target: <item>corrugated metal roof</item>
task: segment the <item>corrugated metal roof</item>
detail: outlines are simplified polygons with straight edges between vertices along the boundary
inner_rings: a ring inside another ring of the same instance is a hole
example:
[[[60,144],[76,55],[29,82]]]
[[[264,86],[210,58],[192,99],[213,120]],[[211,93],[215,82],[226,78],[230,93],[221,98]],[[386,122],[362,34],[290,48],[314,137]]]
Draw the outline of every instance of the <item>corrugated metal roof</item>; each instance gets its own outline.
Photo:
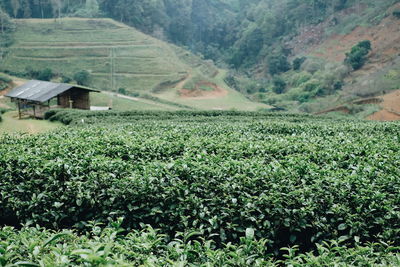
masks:
[[[68,90],[72,88],[79,88],[84,90],[93,91],[98,91],[95,90],[76,85],[73,85],[61,83],[55,83],[35,80],[31,80],[23,85],[15,88],[7,94],[5,96],[9,97],[14,98],[37,102],[45,102]]]

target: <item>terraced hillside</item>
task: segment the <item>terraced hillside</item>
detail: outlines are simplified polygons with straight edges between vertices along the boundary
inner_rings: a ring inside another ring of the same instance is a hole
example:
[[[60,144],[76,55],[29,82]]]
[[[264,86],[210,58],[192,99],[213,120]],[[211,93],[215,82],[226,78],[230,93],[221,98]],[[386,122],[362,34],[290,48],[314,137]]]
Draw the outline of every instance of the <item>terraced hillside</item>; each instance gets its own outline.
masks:
[[[17,20],[17,30],[15,34],[15,41],[1,67],[2,70],[18,76],[24,76],[30,70],[42,70],[48,67],[60,76],[72,77],[77,71],[88,70],[91,75],[90,86],[101,90],[114,91],[124,88],[127,94],[145,95],[183,104],[188,101],[189,106],[202,109],[229,109],[233,108],[249,110],[268,107],[265,105],[253,103],[227,86],[223,81],[223,73],[210,62],[205,61],[181,48],[166,43],[151,37],[123,24],[114,21],[110,19],[88,19],[68,18],[57,21],[52,20],[30,19]],[[195,97],[187,97],[185,89],[195,92]]]
[[[22,72],[29,68],[40,70],[50,66],[56,72],[69,76],[78,70],[83,69],[89,70],[93,77],[92,86],[102,89],[116,89],[123,87],[132,91],[138,91],[150,88],[167,79],[179,79],[180,75],[185,75],[185,67],[169,49],[161,43],[127,27],[109,20],[63,19],[60,23],[56,23],[52,20],[17,20],[18,29],[15,36],[16,42],[4,64],[8,70],[15,72]]]

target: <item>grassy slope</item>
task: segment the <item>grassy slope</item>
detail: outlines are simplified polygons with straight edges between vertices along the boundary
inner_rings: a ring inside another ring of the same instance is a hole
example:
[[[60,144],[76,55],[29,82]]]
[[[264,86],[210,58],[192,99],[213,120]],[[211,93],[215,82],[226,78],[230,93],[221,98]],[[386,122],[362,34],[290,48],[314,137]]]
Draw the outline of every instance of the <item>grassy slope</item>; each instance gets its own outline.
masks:
[[[19,132],[26,133],[31,133],[31,134],[44,132],[49,131],[61,126],[61,123],[52,123],[48,121],[44,121],[31,119],[25,119],[19,120],[18,115],[16,111],[6,112],[6,113],[2,115],[2,122],[0,122],[0,134],[5,133],[15,133]]]
[[[138,100],[136,101],[115,96],[116,95],[109,94],[105,92],[100,93],[91,93],[91,106],[108,106],[117,111],[145,110],[176,110],[180,108],[172,106],[155,102],[148,100],[138,98]]]
[[[75,72],[84,69],[89,70],[92,75],[92,87],[109,91],[114,91],[124,87],[129,94],[134,92],[151,94],[164,99],[193,106],[200,109],[206,109],[222,107],[226,109],[255,109],[268,106],[261,104],[254,104],[225,85],[221,77],[212,77],[219,71],[212,63],[204,61],[185,50],[153,38],[125,25],[109,19],[89,19],[67,18],[60,21],[35,19],[17,20],[17,30],[15,36],[16,43],[10,48],[10,52],[4,61],[1,68],[17,74],[24,72],[28,69],[39,70],[49,67],[57,73],[72,77]],[[221,87],[226,88],[229,92],[226,97],[210,101],[206,99],[192,100],[181,99],[174,85],[180,80],[188,76],[214,83]],[[154,89],[165,82],[169,83],[169,90],[156,94]],[[112,78],[114,72],[114,83]]]
[[[253,111],[256,110],[271,107],[261,103],[253,102],[244,98],[242,94],[228,87],[222,79],[225,74],[222,70],[214,79],[215,83],[220,85],[220,87],[228,91],[228,94],[225,96],[213,98],[213,97],[203,99],[189,98],[176,98],[177,92],[174,88],[163,92],[158,96],[170,101],[173,101],[200,109],[226,110],[233,109]]]

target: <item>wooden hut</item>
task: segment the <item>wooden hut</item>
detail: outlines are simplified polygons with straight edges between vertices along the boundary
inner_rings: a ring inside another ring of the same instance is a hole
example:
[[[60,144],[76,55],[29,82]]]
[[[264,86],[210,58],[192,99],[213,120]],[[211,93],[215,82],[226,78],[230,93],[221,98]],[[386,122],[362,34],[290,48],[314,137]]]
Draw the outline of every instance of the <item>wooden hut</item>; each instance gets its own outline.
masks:
[[[15,88],[4,96],[11,98],[12,102],[16,102],[18,109],[20,119],[23,114],[27,114],[37,118],[43,118],[45,112],[52,108],[66,108],[90,110],[90,92],[99,92],[99,91],[77,85],[66,84],[62,83],[55,83],[35,80],[31,80],[23,85]]]

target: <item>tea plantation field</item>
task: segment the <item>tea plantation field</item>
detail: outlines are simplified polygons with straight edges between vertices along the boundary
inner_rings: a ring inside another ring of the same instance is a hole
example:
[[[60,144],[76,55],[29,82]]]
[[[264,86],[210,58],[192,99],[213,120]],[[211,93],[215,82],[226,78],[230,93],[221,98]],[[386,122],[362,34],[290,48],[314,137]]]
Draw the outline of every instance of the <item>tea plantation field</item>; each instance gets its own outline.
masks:
[[[400,265],[400,145],[399,123],[382,123],[325,119],[319,117],[285,114],[236,112],[83,112],[59,111],[47,114],[47,119],[70,124],[52,132],[33,136],[3,135],[0,139],[0,221],[3,226],[0,231],[0,266],[15,264],[22,266],[139,266],[330,266],[377,266]]]

